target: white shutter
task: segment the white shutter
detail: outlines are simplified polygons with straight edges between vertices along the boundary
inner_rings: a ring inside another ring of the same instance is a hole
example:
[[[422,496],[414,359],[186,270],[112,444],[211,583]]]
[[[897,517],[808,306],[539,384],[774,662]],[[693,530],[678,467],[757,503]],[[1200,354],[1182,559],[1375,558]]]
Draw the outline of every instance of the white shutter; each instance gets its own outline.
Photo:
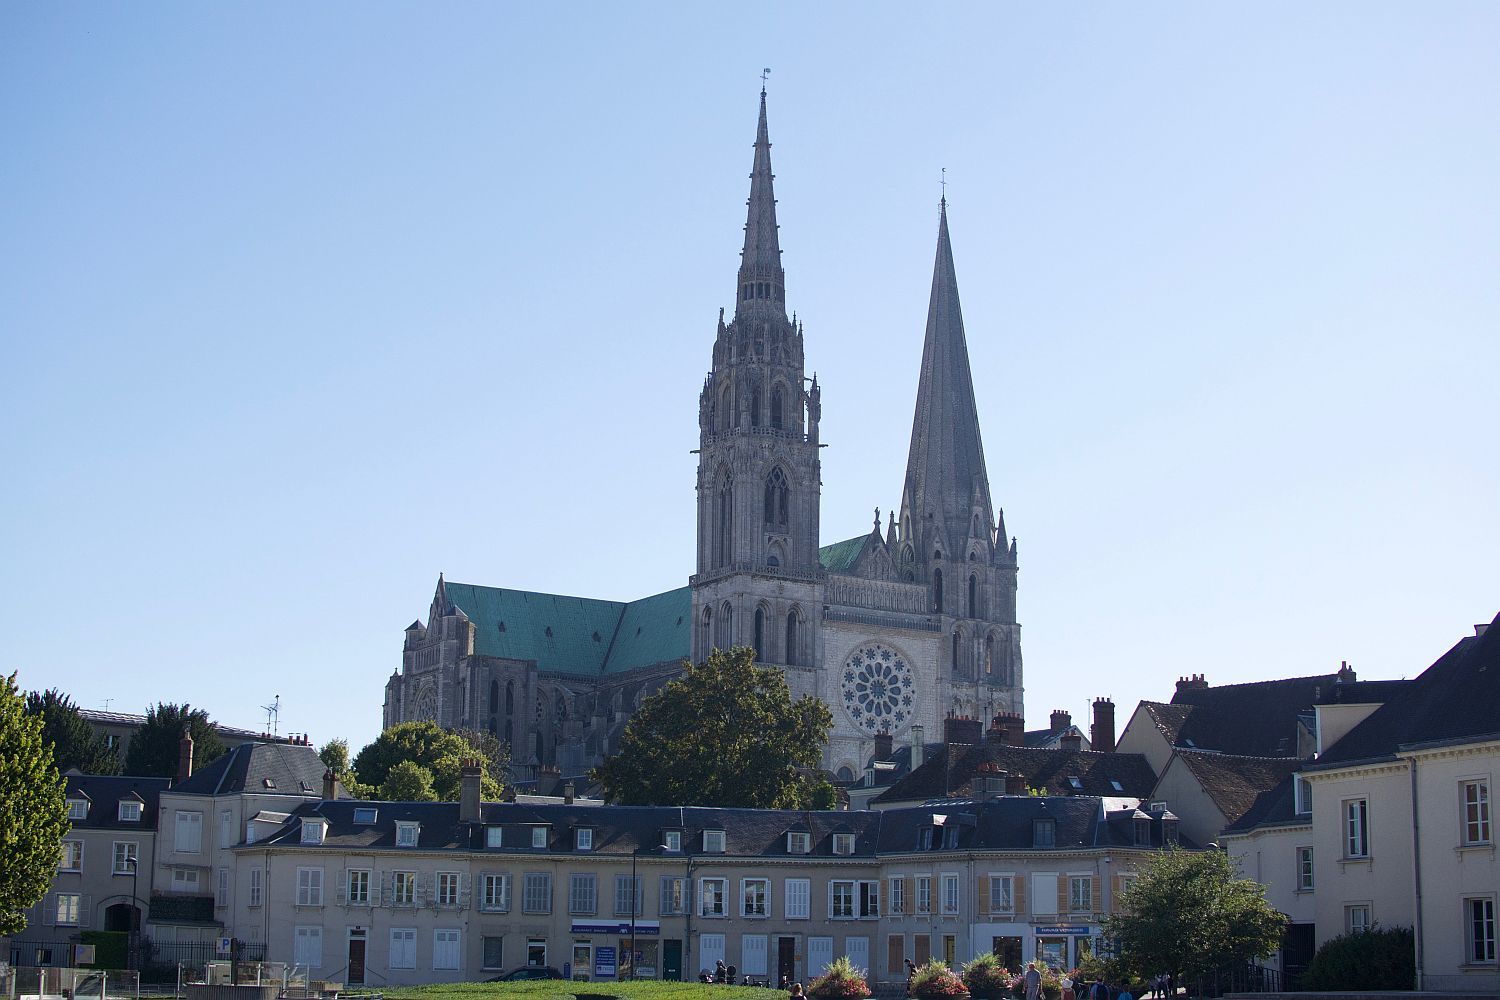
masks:
[[[741,942],[742,950],[741,961],[739,971],[742,975],[751,976],[763,976],[767,974],[767,958],[768,944],[766,935],[742,935]]]
[[[699,936],[699,962],[700,968],[712,972],[715,967],[716,963],[725,959],[725,935],[721,933],[710,934],[704,933]]]
[[[822,974],[833,960],[833,937],[808,937],[807,942],[807,974],[810,979]]]
[[[845,954],[851,963],[857,968],[869,972],[870,968],[869,959],[869,939],[865,937],[847,937],[845,941]]]

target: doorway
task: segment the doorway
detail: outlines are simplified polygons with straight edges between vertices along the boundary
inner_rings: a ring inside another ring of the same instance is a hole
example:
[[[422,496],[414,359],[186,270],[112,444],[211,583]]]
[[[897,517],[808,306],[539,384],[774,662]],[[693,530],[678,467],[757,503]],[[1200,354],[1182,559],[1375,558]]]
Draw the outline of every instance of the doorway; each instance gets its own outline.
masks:
[[[366,932],[362,929],[351,929],[348,934],[347,953],[347,981],[349,986],[362,986],[365,982],[366,947]]]
[[[788,936],[777,937],[777,986],[797,981],[796,960],[796,938]]]
[[[997,936],[992,938],[992,951],[999,959],[1002,966],[1008,970],[1021,971],[1024,962],[1022,938],[1018,936]]]
[[[675,939],[662,940],[662,976],[663,980],[682,981],[682,941]]]

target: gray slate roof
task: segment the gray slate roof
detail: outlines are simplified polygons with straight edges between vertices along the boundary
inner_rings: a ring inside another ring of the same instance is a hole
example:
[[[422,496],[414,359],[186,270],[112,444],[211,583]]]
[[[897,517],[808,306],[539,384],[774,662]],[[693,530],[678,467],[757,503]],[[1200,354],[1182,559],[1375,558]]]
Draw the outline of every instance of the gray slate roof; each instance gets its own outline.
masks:
[[[322,778],[326,768],[312,747],[301,745],[254,743],[245,743],[236,746],[171,789],[175,793],[214,795],[246,793],[303,796],[322,794]]]
[[[925,756],[924,763],[873,800],[877,802],[916,801],[971,794],[973,780],[979,775],[981,766],[991,764],[1008,773],[1024,775],[1028,788],[1043,788],[1053,795],[1148,797],[1158,778],[1143,755],[1005,745],[987,741],[976,745],[939,744]],[[1078,778],[1078,787],[1074,787],[1072,778]]]
[[[155,830],[157,825],[159,793],[170,785],[169,779],[154,777],[107,776],[71,773],[65,776],[65,795],[69,798],[85,798],[90,804],[86,819],[71,821],[71,827],[82,829],[110,829]],[[118,806],[121,800],[137,800],[143,802],[140,822],[120,822]]]

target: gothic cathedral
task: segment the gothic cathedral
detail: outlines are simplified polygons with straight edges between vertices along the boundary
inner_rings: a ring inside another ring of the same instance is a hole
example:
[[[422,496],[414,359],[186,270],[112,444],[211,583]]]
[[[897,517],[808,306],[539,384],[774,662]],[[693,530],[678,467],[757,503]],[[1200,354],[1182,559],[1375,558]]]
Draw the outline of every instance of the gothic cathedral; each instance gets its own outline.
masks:
[[[701,662],[714,647],[751,646],[759,662],[784,670],[794,694],[813,694],[829,704],[835,722],[823,763],[845,781],[859,777],[871,758],[877,733],[915,742],[939,738],[946,715],[986,719],[998,713],[1023,714],[1016,547],[991,501],[946,216],[942,206],[909,456],[897,515],[856,537],[820,547],[820,385],[805,377],[803,328],[788,316],[773,185],[765,94],[762,90],[744,242],[731,320],[719,317],[709,372],[700,394],[696,570],[685,587],[627,604],[439,581],[426,621],[407,628],[402,667],[387,681],[383,725],[430,718],[446,726],[489,730],[510,743],[516,766],[579,773],[611,754],[633,708],[680,670],[686,657]]]

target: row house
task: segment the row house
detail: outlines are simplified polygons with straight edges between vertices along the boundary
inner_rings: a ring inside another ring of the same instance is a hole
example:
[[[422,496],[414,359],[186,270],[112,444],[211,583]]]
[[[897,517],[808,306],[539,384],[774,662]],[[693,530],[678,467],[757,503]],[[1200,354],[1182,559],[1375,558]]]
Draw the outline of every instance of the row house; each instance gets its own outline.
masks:
[[[905,961],[936,956],[961,961],[993,949],[1014,966],[1035,955],[1068,966],[1097,944],[1101,923],[1143,856],[1177,840],[1176,818],[1129,798],[1000,796],[873,812],[842,812],[479,803],[477,769],[468,770],[460,803],[397,803],[336,800],[304,803],[274,834],[234,848],[231,933],[266,944],[267,958],[297,963],[317,979],[376,986],[482,979],[520,965],[553,966],[578,979],[645,978],[690,979],[722,960],[747,978],[805,980],[845,955],[880,981],[903,982]]]

